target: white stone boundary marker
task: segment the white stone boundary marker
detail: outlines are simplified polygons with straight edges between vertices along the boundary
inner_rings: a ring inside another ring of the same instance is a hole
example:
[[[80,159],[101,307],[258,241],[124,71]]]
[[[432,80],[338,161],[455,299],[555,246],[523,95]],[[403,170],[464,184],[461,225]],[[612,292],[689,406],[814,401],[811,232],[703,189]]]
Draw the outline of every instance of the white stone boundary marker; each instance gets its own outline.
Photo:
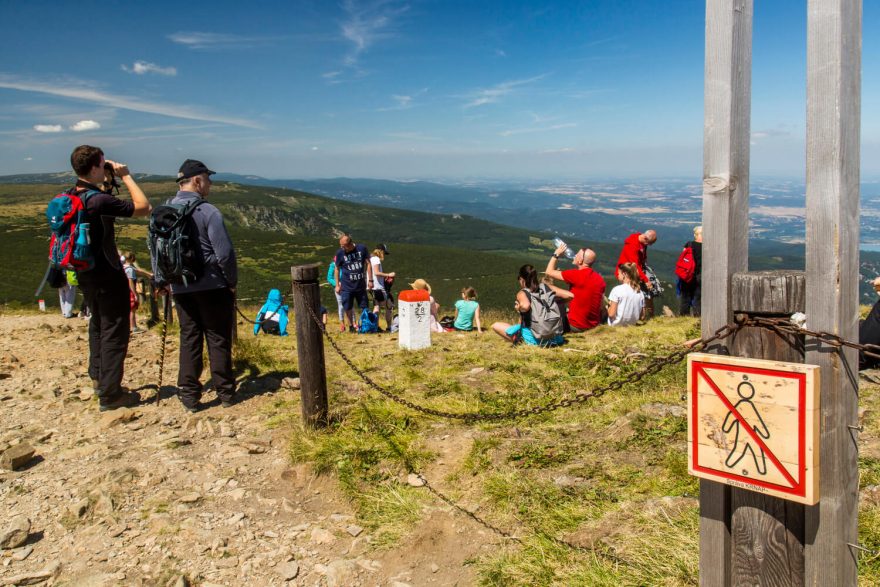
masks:
[[[398,293],[399,323],[399,347],[408,350],[416,350],[431,347],[430,322],[431,311],[430,306],[430,293],[424,290],[405,290]]]

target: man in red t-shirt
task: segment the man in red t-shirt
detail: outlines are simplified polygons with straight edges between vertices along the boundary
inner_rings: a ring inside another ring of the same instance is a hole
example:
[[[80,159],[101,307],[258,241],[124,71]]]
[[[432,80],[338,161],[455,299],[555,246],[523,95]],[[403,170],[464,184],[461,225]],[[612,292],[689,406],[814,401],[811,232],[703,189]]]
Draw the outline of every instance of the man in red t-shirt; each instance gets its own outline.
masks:
[[[645,294],[645,315],[646,319],[652,317],[654,312],[653,303],[653,291],[648,277],[645,272],[647,261],[647,248],[656,242],[657,238],[656,231],[650,229],[642,233],[633,233],[626,238],[615,271],[616,275],[620,265],[627,263],[635,263],[642,282],[642,289]]]
[[[563,280],[571,286],[571,292],[574,296],[569,305],[568,318],[572,332],[582,332],[593,328],[600,324],[602,311],[603,297],[606,287],[605,280],[591,268],[596,259],[596,254],[593,250],[586,248],[579,250],[572,261],[576,269],[562,271],[556,270],[556,262],[565,251],[568,246],[563,244],[554,253],[548,262],[545,274],[555,279]]]

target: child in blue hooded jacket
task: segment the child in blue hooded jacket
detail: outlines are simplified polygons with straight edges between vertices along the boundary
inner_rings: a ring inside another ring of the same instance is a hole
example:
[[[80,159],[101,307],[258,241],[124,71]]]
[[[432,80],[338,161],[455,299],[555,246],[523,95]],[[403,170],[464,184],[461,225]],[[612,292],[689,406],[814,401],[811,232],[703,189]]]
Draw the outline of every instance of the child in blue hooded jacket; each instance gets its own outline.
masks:
[[[287,336],[288,312],[288,306],[283,304],[283,299],[279,289],[272,289],[269,293],[266,301],[260,310],[255,320],[254,333],[256,336],[261,330],[267,334],[274,334],[282,336]]]

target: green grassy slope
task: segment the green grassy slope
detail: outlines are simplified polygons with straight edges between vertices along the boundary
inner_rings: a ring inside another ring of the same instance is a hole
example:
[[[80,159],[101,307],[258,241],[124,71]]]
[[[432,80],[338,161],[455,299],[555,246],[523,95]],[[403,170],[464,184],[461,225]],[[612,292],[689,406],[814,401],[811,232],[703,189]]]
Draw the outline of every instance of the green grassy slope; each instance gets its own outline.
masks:
[[[516,289],[515,273],[522,263],[532,263],[542,271],[550,254],[552,236],[497,224],[467,216],[431,214],[358,204],[281,188],[249,186],[218,181],[209,197],[223,212],[241,260],[240,297],[262,297],[270,287],[288,288],[290,265],[315,262],[326,265],[337,247],[339,233],[348,232],[371,249],[378,241],[390,244],[392,253],[386,261],[386,269],[399,273],[398,288],[407,287],[404,282],[421,276],[433,284],[435,296],[448,312],[464,286],[476,287],[481,303],[487,308],[509,308]],[[48,234],[43,213],[49,198],[61,189],[56,184],[0,184],[0,246],[12,262],[0,264],[0,303],[32,303],[34,291],[45,269]],[[147,265],[146,219],[119,221],[118,238],[120,249],[134,250],[143,265]],[[572,247],[591,246],[598,252],[597,270],[606,278],[609,288],[617,284],[612,271],[621,247],[617,243],[571,242]],[[651,250],[649,261],[664,282],[671,282],[675,254]],[[176,183],[164,181],[145,181],[141,185],[154,205],[174,195]],[[764,257],[756,268],[791,267],[793,259]],[[660,303],[676,307],[671,285]],[[43,292],[50,305],[55,303],[53,292]],[[333,298],[328,289],[324,299],[331,307]]]

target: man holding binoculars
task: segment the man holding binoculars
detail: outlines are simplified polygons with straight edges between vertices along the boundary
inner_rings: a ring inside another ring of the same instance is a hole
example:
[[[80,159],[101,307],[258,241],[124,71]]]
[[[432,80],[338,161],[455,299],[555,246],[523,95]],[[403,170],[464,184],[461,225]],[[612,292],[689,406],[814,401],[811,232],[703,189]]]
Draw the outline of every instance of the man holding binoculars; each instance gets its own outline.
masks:
[[[82,144],[71,153],[71,165],[77,177],[75,192],[83,199],[90,245],[95,262],[93,269],[78,272],[77,278],[91,313],[89,328],[89,373],[99,398],[100,410],[105,411],[137,404],[141,400],[136,392],[127,392],[122,389],[123,368],[129,340],[129,302],[128,283],[120,261],[114,234],[114,221],[116,217],[140,217],[149,215],[151,206],[144,193],[132,177],[126,165],[105,159],[103,151],[99,148]],[[131,196],[131,201],[123,200],[109,193],[116,183],[113,176],[121,178]],[[112,172],[108,182],[105,172]]]

